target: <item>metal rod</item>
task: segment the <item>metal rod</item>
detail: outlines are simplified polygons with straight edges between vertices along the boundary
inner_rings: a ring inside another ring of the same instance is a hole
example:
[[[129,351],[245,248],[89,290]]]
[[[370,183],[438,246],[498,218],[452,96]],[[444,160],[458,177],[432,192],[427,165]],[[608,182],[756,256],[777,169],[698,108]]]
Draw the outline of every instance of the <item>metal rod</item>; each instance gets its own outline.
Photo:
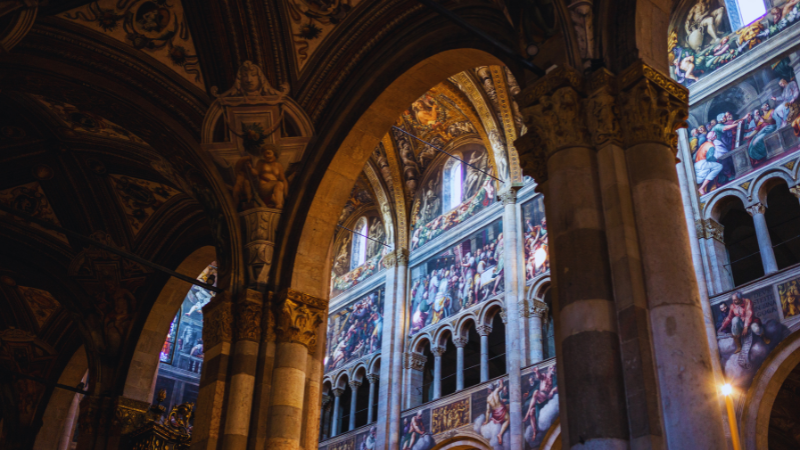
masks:
[[[56,383],[51,382],[42,378],[13,371],[7,371],[17,377],[32,380],[45,385],[49,386],[51,385],[57,388],[74,392],[86,395],[90,395],[90,392],[78,388]]]
[[[547,73],[542,69],[535,65],[530,61],[522,57],[504,44],[495,39],[476,27],[470,24],[454,13],[433,0],[418,0],[423,4],[429,7],[464,29],[497,48],[523,67],[529,70],[541,78]]]
[[[3,204],[0,204],[0,210],[38,225],[44,228],[58,232],[72,238],[94,246],[109,252],[136,262],[151,268],[165,273],[171,276],[203,288],[218,294],[224,290],[217,287],[179,273],[123,250],[106,245],[94,239],[66,229],[51,223],[41,220]]]
[[[388,245],[382,242],[376,240],[346,227],[337,224],[337,227],[342,228],[351,232],[352,233],[359,235],[373,241],[378,243],[388,248],[390,248]]]
[[[481,169],[471,164],[456,156],[451,154],[444,150],[439,148],[432,144],[396,126],[391,127],[425,144],[436,150],[449,156],[478,171],[496,180],[501,183],[504,183],[504,181]]]

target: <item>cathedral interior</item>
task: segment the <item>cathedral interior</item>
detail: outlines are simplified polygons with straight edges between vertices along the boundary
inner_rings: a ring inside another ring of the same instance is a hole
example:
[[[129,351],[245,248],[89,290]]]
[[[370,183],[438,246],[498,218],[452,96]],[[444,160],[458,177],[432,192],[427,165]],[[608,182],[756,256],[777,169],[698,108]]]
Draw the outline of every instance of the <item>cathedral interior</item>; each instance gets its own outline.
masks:
[[[0,444],[2,450],[790,450],[800,444],[800,0],[6,0],[0,2]]]

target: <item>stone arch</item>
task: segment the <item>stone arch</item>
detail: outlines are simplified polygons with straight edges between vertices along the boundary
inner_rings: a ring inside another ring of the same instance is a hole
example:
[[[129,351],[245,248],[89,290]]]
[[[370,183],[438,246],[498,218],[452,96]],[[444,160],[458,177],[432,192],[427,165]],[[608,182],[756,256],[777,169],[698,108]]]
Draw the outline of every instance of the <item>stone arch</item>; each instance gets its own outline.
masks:
[[[123,393],[125,397],[146,402],[152,401],[155,382],[159,361],[159,354],[170,325],[175,315],[192,285],[176,278],[170,278],[162,289],[148,315],[144,326],[138,339],[126,378]],[[216,252],[213,246],[206,246],[196,250],[186,258],[175,270],[179,273],[195,278],[212,262],[216,260]]]
[[[496,57],[484,51],[473,49],[457,49],[440,52],[418,63],[397,78],[377,97],[360,117],[343,140],[314,193],[303,224],[292,266],[290,284],[292,288],[320,298],[328,298],[328,274],[325,269],[329,246],[338,213],[346,202],[349,192],[340,186],[351,186],[374,149],[406,107],[431,88],[456,73],[481,65],[503,64]]]
[[[472,327],[477,327],[479,323],[479,319],[477,315],[471,312],[459,318],[453,326],[454,334],[458,336],[463,337],[467,334],[471,324]]]
[[[492,450],[493,448],[489,442],[484,438],[471,431],[464,432],[460,432],[459,435],[444,440],[436,444],[431,450],[471,450],[475,449],[480,450]]]
[[[336,375],[334,379],[333,388],[336,389],[345,389],[350,380],[350,375],[345,369]]]
[[[551,286],[551,281],[550,274],[546,273],[535,279],[533,283],[528,289],[526,296],[526,300],[537,300],[542,301],[547,292]]]
[[[751,198],[744,190],[737,186],[738,187],[725,188],[711,198],[706,205],[702,213],[705,219],[714,219],[715,221],[719,221],[725,206],[735,198],[739,199],[745,208],[751,204]]]
[[[495,315],[504,311],[504,304],[502,300],[498,298],[494,298],[496,299],[489,300],[481,309],[479,313],[479,325],[485,325],[491,327]]]
[[[757,373],[750,388],[746,394],[741,416],[741,435],[744,448],[752,450],[768,450],[768,433],[770,416],[774,402],[781,387],[789,374],[800,362],[800,333],[794,332],[782,341],[772,352]]]
[[[421,333],[414,337],[409,344],[409,350],[418,353],[422,353],[426,344],[431,345],[432,342],[435,342],[429,332],[424,332],[426,333]]]
[[[382,362],[381,359],[381,355],[377,354],[372,357],[367,366],[368,367],[367,374],[371,374],[380,375],[380,367]]]
[[[355,381],[361,383],[363,383],[365,379],[367,374],[369,373],[368,368],[366,361],[362,361],[351,369],[349,375],[349,381]]]
[[[61,389],[55,389],[51,395],[42,418],[42,426],[37,434],[33,450],[52,450],[64,448],[62,445],[65,433],[65,428],[73,429],[72,425],[77,422],[77,411],[72,411],[72,405],[79,394]],[[59,377],[58,383],[67,386],[77,386],[86,375],[89,367],[85,347],[81,346],[72,356]],[[74,413],[74,417],[70,417],[70,413]]]
[[[436,347],[446,347],[448,336],[451,340],[454,333],[452,325],[448,323],[437,328],[434,332],[434,336],[432,341]]]
[[[767,202],[767,195],[771,189],[783,181],[787,184],[787,187],[793,187],[798,181],[794,180],[789,170],[782,166],[778,166],[769,170],[769,171],[760,174],[758,178],[754,180],[751,186],[749,198],[758,199],[761,203],[768,207]]]

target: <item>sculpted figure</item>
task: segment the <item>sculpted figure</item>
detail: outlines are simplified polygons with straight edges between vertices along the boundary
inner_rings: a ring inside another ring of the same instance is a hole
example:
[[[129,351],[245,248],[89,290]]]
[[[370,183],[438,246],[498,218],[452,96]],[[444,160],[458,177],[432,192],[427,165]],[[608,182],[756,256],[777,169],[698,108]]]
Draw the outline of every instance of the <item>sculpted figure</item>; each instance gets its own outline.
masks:
[[[279,209],[283,207],[285,198],[288,193],[288,184],[282,164],[278,162],[274,146],[269,144],[263,144],[261,158],[251,155],[242,157],[235,163],[234,170],[237,176],[233,191],[233,196],[241,201],[252,202],[253,196],[250,180],[257,186],[258,195],[266,205]]]
[[[712,4],[712,0],[700,0],[690,11],[685,24],[687,45],[696,52],[700,50],[704,43],[705,37],[707,34],[714,43],[719,42],[720,27],[726,10],[721,6],[714,8],[717,4]]]

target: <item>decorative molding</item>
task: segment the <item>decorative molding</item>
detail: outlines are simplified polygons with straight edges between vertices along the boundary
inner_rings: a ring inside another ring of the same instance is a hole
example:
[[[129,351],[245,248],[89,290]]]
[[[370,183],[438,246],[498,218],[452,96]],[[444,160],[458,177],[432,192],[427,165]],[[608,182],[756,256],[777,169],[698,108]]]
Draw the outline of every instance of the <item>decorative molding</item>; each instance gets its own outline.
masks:
[[[418,353],[412,351],[405,353],[405,363],[404,365],[406,369],[411,369],[419,371],[423,370],[424,366],[427,361],[427,357],[422,354]]]
[[[504,206],[507,205],[512,205],[517,203],[517,189],[511,188],[500,194],[498,196],[501,200]]]
[[[492,331],[492,327],[488,325],[480,325],[476,326],[476,332],[481,336],[488,336]]]
[[[228,298],[228,292],[226,291],[219,294],[207,305],[203,309],[203,316],[204,320],[203,327],[203,339],[204,347],[206,352],[210,349],[224,342],[231,342],[232,338],[232,329],[231,325],[233,321],[231,310],[232,305]]]
[[[211,87],[210,91],[213,96],[219,99],[235,99],[235,103],[249,103],[250,98],[266,97],[270,97],[274,105],[283,101],[284,97],[288,96],[290,88],[288,83],[285,82],[281,84],[280,89],[273,88],[268,80],[259,66],[249,61],[244,61],[237,72],[237,76],[231,88],[220,94],[216,86]]]
[[[766,208],[762,203],[756,203],[746,208],[746,210],[751,216],[755,216],[757,214],[761,214],[761,215],[765,214]]]
[[[317,329],[323,322],[323,313],[327,311],[313,307],[309,308],[307,304],[297,302],[286,296],[282,301],[280,307],[276,330],[276,339],[278,342],[297,343],[305,346],[311,355],[316,352],[317,339]]]
[[[452,340],[455,347],[459,348],[463,348],[468,342],[468,338],[459,336],[460,337],[454,337]]]
[[[262,293],[248,289],[246,291],[246,300],[238,302],[236,306],[236,318],[235,341],[246,340],[259,343],[262,329],[261,324],[263,314],[261,301]]]
[[[301,303],[310,307],[321,309],[327,311],[328,305],[328,299],[319,298],[300,292],[290,288],[287,288],[280,292],[279,297],[280,300],[287,299],[297,303]]]
[[[620,112],[615,98],[614,81],[613,75],[605,69],[600,69],[593,73],[590,83],[595,88],[587,100],[586,109],[588,127],[592,136],[592,141],[595,146],[600,146],[611,143],[618,145],[622,143],[622,135],[620,127]]]

